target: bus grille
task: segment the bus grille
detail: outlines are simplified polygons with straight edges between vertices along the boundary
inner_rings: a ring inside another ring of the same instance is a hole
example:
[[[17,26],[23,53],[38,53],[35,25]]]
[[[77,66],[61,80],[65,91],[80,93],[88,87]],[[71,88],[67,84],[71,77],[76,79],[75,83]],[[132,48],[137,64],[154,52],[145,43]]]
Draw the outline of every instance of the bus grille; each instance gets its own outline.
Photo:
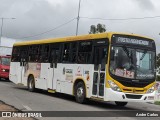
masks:
[[[125,88],[123,90],[124,92],[133,93],[142,93],[146,91],[143,89],[139,90],[139,89]]]
[[[141,88],[146,86],[155,81],[153,80],[154,81],[146,80],[140,80],[140,82],[136,82],[123,80],[118,80],[118,82],[120,82],[123,86],[130,87],[137,87]]]
[[[132,89],[122,89],[126,92],[132,92]]]
[[[140,91],[140,93],[145,91],[143,90],[135,90],[136,93],[139,93]]]
[[[141,99],[142,95],[136,95],[126,94],[126,98],[133,99]]]

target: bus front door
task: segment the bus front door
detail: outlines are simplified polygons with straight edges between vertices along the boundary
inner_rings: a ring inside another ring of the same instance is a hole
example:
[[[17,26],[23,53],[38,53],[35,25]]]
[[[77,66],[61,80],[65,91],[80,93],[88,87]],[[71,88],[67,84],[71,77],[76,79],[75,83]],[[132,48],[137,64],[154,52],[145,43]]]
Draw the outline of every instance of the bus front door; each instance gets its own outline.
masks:
[[[103,98],[104,96],[105,80],[106,69],[107,55],[107,46],[95,46],[94,49],[93,59],[94,67],[93,81],[92,90],[92,96],[94,97]]]

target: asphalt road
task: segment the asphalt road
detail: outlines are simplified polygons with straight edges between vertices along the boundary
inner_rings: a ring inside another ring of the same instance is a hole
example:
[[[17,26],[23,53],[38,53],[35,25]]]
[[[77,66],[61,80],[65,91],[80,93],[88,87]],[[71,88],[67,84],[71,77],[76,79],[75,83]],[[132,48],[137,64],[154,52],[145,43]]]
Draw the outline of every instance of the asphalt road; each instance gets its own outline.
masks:
[[[120,110],[127,111],[133,111],[137,110],[141,113],[140,111],[160,111],[160,106],[149,103],[128,103],[127,106],[123,107],[119,107],[114,104],[115,103],[110,102],[104,103],[100,102],[90,101],[86,104],[82,104],[76,103],[74,97],[68,95],[60,94],[52,94],[45,91],[40,90],[36,92],[30,92],[24,87],[16,86],[14,83],[8,82],[4,80],[0,80],[0,100],[4,101],[4,102],[17,108],[23,111],[116,111],[108,114],[113,114],[110,116],[118,114],[123,117],[108,117],[107,118],[103,117],[97,118],[90,117],[84,118],[83,119],[88,120],[98,120],[96,119],[103,120],[109,119],[112,120],[128,120],[128,117],[124,117],[122,116],[120,112],[116,112]],[[151,120],[149,119],[156,120],[160,120],[160,115],[157,119],[157,117],[133,117],[129,119],[133,120],[137,119],[146,120]],[[74,120],[75,118],[73,117],[61,117],[57,118],[53,117],[54,118],[37,118],[40,119],[47,119],[54,120],[52,119],[59,120]],[[78,117],[80,118],[75,119],[80,120],[83,118]]]

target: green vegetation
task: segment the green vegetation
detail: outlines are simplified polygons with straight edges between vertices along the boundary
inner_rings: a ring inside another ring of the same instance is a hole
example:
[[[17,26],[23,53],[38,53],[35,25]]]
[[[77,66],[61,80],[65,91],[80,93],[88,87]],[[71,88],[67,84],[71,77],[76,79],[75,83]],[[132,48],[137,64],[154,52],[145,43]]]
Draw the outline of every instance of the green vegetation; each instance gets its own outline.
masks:
[[[159,105],[160,105],[160,101],[155,101],[154,104]]]
[[[158,75],[159,74],[158,76],[157,74],[156,81],[160,81],[160,53],[157,53],[159,54],[155,57],[157,58],[156,61],[156,67],[158,71]]]
[[[158,53],[157,57],[156,55],[157,59],[156,61],[157,65],[157,69],[158,68],[160,67],[160,53]]]
[[[91,25],[90,28],[89,34],[91,34],[102,33],[106,31],[106,26],[103,24],[98,23],[96,27],[96,25]]]
[[[156,77],[156,81],[160,81],[160,75],[157,75]]]

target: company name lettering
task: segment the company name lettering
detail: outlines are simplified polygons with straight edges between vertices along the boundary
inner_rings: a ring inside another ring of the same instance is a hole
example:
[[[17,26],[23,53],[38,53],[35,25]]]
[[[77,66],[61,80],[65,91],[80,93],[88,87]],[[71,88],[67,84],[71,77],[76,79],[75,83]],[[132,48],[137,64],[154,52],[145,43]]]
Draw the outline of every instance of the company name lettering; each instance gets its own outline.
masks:
[[[122,43],[126,43],[135,44],[148,46],[149,44],[149,42],[147,41],[135,39],[128,38],[118,37],[118,40],[117,41]]]

